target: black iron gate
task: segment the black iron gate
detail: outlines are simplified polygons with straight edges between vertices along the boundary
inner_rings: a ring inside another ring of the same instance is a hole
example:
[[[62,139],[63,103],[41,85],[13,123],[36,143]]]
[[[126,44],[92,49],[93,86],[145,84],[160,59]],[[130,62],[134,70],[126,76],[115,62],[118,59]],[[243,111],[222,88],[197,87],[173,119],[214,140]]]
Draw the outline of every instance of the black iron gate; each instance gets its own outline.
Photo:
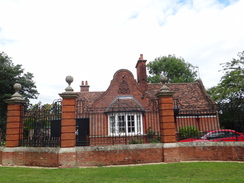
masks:
[[[89,118],[79,118],[77,119],[76,120],[76,146],[89,146]]]
[[[60,146],[61,128],[61,100],[55,100],[52,105],[46,104],[42,105],[41,103],[26,107],[26,109],[23,115],[22,114],[23,127],[21,124],[20,129],[20,145],[22,146],[35,147],[44,147],[48,146],[51,147],[55,147]]]
[[[51,137],[55,137],[58,138],[59,137],[60,139],[61,135],[61,119],[53,119],[55,120],[51,120]]]

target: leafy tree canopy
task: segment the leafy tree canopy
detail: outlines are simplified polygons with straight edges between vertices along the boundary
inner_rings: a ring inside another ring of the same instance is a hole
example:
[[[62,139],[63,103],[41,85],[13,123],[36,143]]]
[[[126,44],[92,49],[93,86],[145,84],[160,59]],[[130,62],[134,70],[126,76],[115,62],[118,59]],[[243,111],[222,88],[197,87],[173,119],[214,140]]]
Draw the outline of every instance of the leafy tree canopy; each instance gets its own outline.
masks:
[[[20,68],[23,66],[19,65],[14,65],[11,59],[8,55],[1,51],[0,56],[0,107],[0,130],[2,125],[5,123],[6,119],[6,112],[7,112],[5,100],[11,98],[11,95],[15,92],[12,86],[16,83],[20,83],[22,86],[20,93],[25,99],[33,99],[37,98],[38,92],[36,88],[35,84],[33,80],[33,74],[28,72],[24,74],[24,69]]]
[[[244,51],[239,53],[238,54],[239,59],[233,59],[232,61],[222,64],[222,70],[224,73],[219,84],[216,86],[209,89],[208,92],[213,99],[217,102],[228,102],[236,100],[243,100],[244,96]]]
[[[148,81],[151,83],[159,83],[160,81],[160,76],[162,75],[166,76],[169,80],[170,83],[180,83],[193,82],[196,78],[197,74],[194,70],[194,66],[187,62],[182,58],[178,58],[174,55],[170,55],[166,56],[155,58],[155,60],[148,63],[147,67],[149,71]]]
[[[244,117],[244,51],[239,53],[238,54],[239,59],[233,59],[229,62],[222,64],[222,70],[224,73],[218,85],[209,89],[208,92],[212,98],[216,101],[218,107],[220,124],[222,128],[233,129],[240,132],[244,132],[244,125],[243,121]]]

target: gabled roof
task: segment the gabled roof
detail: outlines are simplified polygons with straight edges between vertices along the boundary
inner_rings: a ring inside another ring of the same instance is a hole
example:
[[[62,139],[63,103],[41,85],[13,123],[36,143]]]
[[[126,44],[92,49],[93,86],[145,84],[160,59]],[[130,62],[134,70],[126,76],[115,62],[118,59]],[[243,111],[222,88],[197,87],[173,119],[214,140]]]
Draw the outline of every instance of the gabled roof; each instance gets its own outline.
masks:
[[[210,98],[206,92],[202,83],[200,80],[198,80],[192,83],[166,83],[166,86],[168,86],[171,92],[172,91],[176,93],[173,96],[175,103],[181,110],[194,109],[209,109],[214,107],[214,101]],[[116,109],[119,105],[129,109],[130,107],[130,110],[134,108],[134,110],[138,111],[142,111],[144,110],[142,106],[132,97],[132,98],[128,97],[127,99],[124,95],[124,98],[117,96],[110,104],[107,108],[107,112],[111,111],[112,110],[116,110]],[[86,91],[88,92],[78,92],[78,100],[83,100],[86,107],[91,107],[93,104],[95,100],[96,100],[104,94],[104,91],[96,92],[92,92]],[[161,87],[162,87],[162,84],[148,83],[148,89],[149,90],[145,91],[145,96],[152,99],[156,99],[156,98],[155,94],[159,92]]]
[[[118,111],[123,112],[140,112],[144,111],[143,105],[142,107],[141,104],[137,101],[136,101],[134,97],[129,95],[124,95],[122,96],[117,96],[112,102],[105,110],[105,112],[114,112]]]
[[[208,109],[211,107],[215,104],[213,100],[208,96],[202,83],[202,81],[198,80],[194,81],[196,82],[190,83],[166,83],[166,86],[172,91],[176,93],[173,96],[173,97],[175,101],[175,105],[177,105],[182,109]],[[148,93],[150,97],[154,97],[158,91],[159,91],[162,86],[162,84],[148,84]]]

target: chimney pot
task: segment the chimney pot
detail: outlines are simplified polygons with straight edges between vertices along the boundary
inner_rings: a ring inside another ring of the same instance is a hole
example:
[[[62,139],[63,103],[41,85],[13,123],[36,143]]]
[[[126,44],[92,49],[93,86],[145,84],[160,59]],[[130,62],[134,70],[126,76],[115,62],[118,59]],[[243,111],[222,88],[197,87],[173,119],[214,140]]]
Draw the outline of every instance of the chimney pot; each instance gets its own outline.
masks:
[[[140,54],[140,56],[139,60],[143,60],[143,54]]]
[[[89,92],[89,87],[91,86],[88,85],[88,81],[82,81],[82,82],[80,86],[80,92]]]

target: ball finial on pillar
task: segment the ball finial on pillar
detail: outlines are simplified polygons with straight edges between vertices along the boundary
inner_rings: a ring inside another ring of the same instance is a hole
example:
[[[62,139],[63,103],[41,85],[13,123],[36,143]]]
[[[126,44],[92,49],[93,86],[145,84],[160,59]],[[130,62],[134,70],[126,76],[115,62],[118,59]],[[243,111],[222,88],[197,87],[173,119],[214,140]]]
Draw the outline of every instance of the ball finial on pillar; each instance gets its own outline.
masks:
[[[72,87],[70,86],[73,81],[73,77],[69,75],[70,76],[65,77],[67,78],[65,79],[69,86],[64,90],[67,92],[73,92],[74,91]]]

